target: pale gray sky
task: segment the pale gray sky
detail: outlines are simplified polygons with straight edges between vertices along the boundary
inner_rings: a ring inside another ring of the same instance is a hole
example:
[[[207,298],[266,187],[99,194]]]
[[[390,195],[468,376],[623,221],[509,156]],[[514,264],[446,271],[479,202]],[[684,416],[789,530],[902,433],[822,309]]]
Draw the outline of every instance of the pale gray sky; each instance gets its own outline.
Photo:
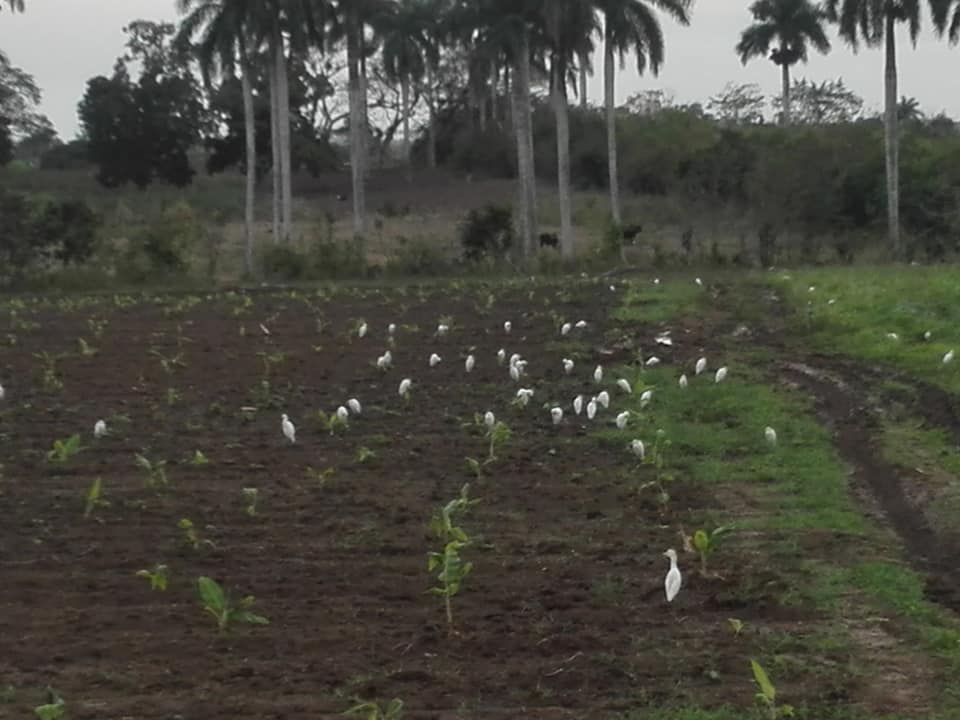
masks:
[[[88,79],[99,74],[109,74],[125,40],[121,28],[132,19],[173,20],[177,17],[173,0],[27,0],[27,12],[22,15],[0,14],[0,47],[18,65],[34,75],[44,92],[43,108],[65,140],[73,137],[77,128],[76,107]],[[662,89],[672,94],[678,102],[704,101],[728,82],[757,82],[766,94],[778,92],[779,72],[769,61],[755,60],[743,68],[733,50],[741,30],[750,21],[746,0],[700,0],[695,7],[691,26],[685,29],[665,20],[667,60],[659,78],[641,77],[629,71],[620,75],[618,95],[621,100],[640,89]],[[926,14],[917,49],[913,49],[902,31],[899,38],[900,94],[917,97],[924,111],[931,114],[943,111],[960,119],[960,49],[935,38]],[[848,86],[865,99],[867,110],[879,109],[882,103],[883,63],[881,50],[862,48],[856,56],[840,40],[834,40],[834,51],[826,57],[815,55],[806,67],[798,66],[794,74],[818,81],[843,77]],[[603,90],[599,76],[590,84],[591,101],[599,101]]]

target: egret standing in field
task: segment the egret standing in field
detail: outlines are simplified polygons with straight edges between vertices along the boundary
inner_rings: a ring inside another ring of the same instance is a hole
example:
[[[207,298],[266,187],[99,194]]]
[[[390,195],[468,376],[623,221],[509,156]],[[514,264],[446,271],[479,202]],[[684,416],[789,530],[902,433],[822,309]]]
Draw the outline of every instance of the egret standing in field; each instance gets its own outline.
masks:
[[[705,357],[701,357],[696,363],[695,370],[695,374],[699,375],[706,370],[707,366],[707,360]]]
[[[610,402],[609,394],[607,391],[603,391],[596,396],[597,402],[605,408],[603,409],[608,409]]]
[[[596,383],[602,382],[603,376],[603,370],[601,365],[597,365],[593,374],[593,378]]]
[[[575,364],[573,360],[567,358],[563,358],[562,362],[564,373],[568,375],[573,371]]]
[[[362,413],[362,407],[358,399],[352,398],[347,401],[347,406],[353,414],[358,415]]]
[[[951,363],[953,361],[955,354],[953,348],[943,356],[942,361],[944,365]]]
[[[560,333],[563,337],[564,336],[568,335],[572,329],[572,323],[566,322],[561,326]]]
[[[587,405],[587,416],[589,420],[593,420],[596,414],[597,410],[597,400],[594,396]]]
[[[442,324],[438,324],[436,333],[439,337],[443,337],[447,335],[449,331],[449,326],[441,323]]]
[[[646,408],[649,404],[652,399],[653,390],[649,389],[643,392],[640,397],[640,403],[641,409]]]
[[[776,446],[777,442],[777,434],[775,430],[771,427],[767,426],[764,432],[765,438],[768,444],[772,446]]]
[[[624,411],[616,416],[616,424],[617,428],[621,430],[625,429],[629,421],[630,415],[629,411]]]
[[[396,326],[393,322],[388,325],[388,335],[392,337],[395,334],[396,330]]]
[[[94,425],[94,437],[98,439],[104,437],[107,433],[107,427],[105,421],[99,418]]]
[[[682,576],[677,564],[677,554],[675,550],[671,548],[662,554],[670,560],[670,568],[665,578],[664,584],[666,597],[668,603],[673,601],[679,592],[682,584]]]
[[[576,323],[575,327],[579,329],[583,329],[587,327],[588,324],[586,320],[581,319]]]
[[[432,368],[439,364],[441,362],[441,358],[437,353],[432,353],[429,358],[429,366]]]
[[[467,356],[465,363],[465,371],[468,373],[472,372],[475,366],[475,358],[473,354]]]
[[[533,389],[523,388],[519,388],[516,394],[517,403],[522,407],[526,407],[529,402],[529,400],[533,397],[534,393]]]
[[[512,324],[509,320],[504,322],[503,327],[504,331],[506,334],[510,334],[512,329]]]
[[[558,407],[554,407],[551,411],[551,415],[554,426],[561,423],[563,418],[563,412],[562,408]]]
[[[296,440],[296,430],[294,424],[289,419],[287,414],[282,414],[282,421],[281,425],[283,434],[292,445]]]
[[[487,411],[484,416],[484,423],[487,428],[492,429],[495,424],[495,414],[491,411]]]
[[[639,460],[643,461],[645,457],[645,446],[642,440],[638,439],[634,439],[631,443],[631,451]]]
[[[368,327],[366,322],[363,322],[359,325],[357,333],[359,338],[365,337]]]
[[[718,369],[715,375],[715,383],[722,383],[727,376],[728,372],[728,368],[725,366]]]
[[[645,364],[648,367],[654,367],[660,364],[660,360],[658,357],[654,356],[648,359]]]
[[[688,379],[686,375],[682,374],[679,379],[678,384],[681,389],[686,389],[688,386]]]
[[[405,378],[400,382],[398,390],[398,394],[405,399],[409,399],[410,392],[412,385],[412,380],[409,378]]]
[[[506,352],[504,348],[500,348],[497,353],[497,358],[498,364],[502,365],[506,357]]]
[[[349,412],[346,407],[342,406],[337,407],[336,415],[339,421],[343,423],[347,423],[349,418]]]
[[[5,396],[5,391],[1,383],[0,386],[0,400],[3,400]]]
[[[632,391],[632,388],[629,382],[625,379],[622,378],[617,380],[617,386],[625,392],[631,395]]]
[[[575,413],[578,417],[581,413],[583,408],[583,395],[579,395],[574,398],[572,405]]]

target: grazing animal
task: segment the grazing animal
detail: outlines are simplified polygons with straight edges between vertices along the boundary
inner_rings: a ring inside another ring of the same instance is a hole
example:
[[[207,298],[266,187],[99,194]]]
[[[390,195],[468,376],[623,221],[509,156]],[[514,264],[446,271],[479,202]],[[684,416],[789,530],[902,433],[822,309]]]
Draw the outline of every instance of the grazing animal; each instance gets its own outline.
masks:
[[[627,225],[622,228],[621,234],[624,242],[630,244],[636,244],[640,235],[643,230],[643,225],[638,223],[636,224]]]
[[[539,244],[541,248],[548,247],[556,249],[559,245],[559,236],[555,233],[541,233],[539,236]]]

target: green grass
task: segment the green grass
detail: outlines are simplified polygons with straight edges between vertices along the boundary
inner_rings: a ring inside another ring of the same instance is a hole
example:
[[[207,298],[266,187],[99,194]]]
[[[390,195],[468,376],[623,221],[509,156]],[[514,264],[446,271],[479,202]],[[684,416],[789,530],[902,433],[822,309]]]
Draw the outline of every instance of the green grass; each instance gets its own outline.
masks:
[[[799,327],[808,330],[812,344],[818,349],[845,355],[864,361],[886,363],[953,392],[960,392],[960,357],[953,364],[943,365],[941,361],[945,353],[954,348],[960,356],[960,285],[955,267],[930,267],[890,266],[880,267],[837,268],[786,273],[775,276],[770,281],[782,289],[797,314],[795,321]],[[932,335],[929,342],[922,338],[928,330]],[[889,338],[887,333],[895,333],[899,339]]]
[[[943,692],[931,700],[937,711],[923,720],[942,720],[960,716],[960,682],[954,679],[960,666],[960,620],[924,598],[923,578],[903,563],[903,553],[888,528],[875,525],[857,505],[848,485],[849,471],[833,447],[831,435],[814,414],[810,399],[790,389],[769,384],[762,355],[739,353],[735,356],[711,358],[711,370],[697,378],[688,368],[689,388],[678,387],[679,368],[620,369],[636,389],[625,405],[634,413],[627,429],[621,431],[604,424],[594,435],[613,450],[626,453],[632,438],[644,439],[649,454],[660,428],[671,442],[666,452],[664,472],[676,478],[672,482],[703,489],[704,497],[745,498],[738,506],[709,501],[693,518],[686,508],[676,508],[688,530],[735,522],[739,528],[753,531],[747,548],[735,533],[718,551],[714,561],[737,562],[737,557],[760,555],[789,586],[780,594],[780,602],[814,609],[821,618],[800,636],[768,638],[769,672],[814,679],[816,658],[852,655],[848,667],[836,667],[827,684],[871,672],[856,656],[857,646],[844,630],[851,620],[870,623],[882,618],[942,675]],[[846,295],[840,294],[847,270],[805,274],[794,284],[818,284],[825,297],[846,298],[847,310],[833,318],[848,321],[847,336],[815,314],[815,333],[841,336],[841,347],[886,348],[868,341],[868,328],[882,326],[880,319],[904,310],[870,309],[871,284],[881,281],[870,273],[850,283]],[[651,303],[649,290],[628,293],[614,319],[630,322],[658,323],[696,309],[697,297],[683,285]],[[954,473],[960,470],[960,455],[943,454],[948,438],[942,433],[898,425],[902,446],[921,448]],[[625,717],[670,720],[719,720],[744,716],[741,711],[684,709],[639,712]],[[866,715],[829,704],[798,709],[798,717],[866,720]],[[960,287],[948,288],[944,277],[937,276],[927,300],[960,294]],[[785,646],[811,667],[778,667]],[[726,362],[731,370],[725,383],[715,384],[712,370]],[[641,411],[638,397],[644,388],[654,389],[653,403]],[[817,555],[805,543],[813,532],[826,539]],[[737,588],[748,600],[765,591],[760,586]],[[779,437],[775,447],[766,442],[764,427],[773,426]],[[643,480],[651,479],[656,471],[648,466],[641,472]],[[906,365],[912,355],[886,356]],[[931,325],[933,332],[947,333],[947,327]],[[908,325],[893,329],[906,337]],[[929,308],[924,317],[937,315]]]
[[[671,319],[694,312],[705,298],[705,290],[689,279],[664,282],[658,285],[645,281],[634,281],[627,287],[623,301],[613,312],[613,320],[630,323],[639,322],[653,324],[665,322]]]

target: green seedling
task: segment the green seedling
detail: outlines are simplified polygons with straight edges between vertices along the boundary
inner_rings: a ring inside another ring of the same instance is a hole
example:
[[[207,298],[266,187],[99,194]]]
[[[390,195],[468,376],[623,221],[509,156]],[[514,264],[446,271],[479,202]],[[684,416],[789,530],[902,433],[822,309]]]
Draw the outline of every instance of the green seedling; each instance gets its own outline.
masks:
[[[335,467],[330,467],[320,470],[307,466],[305,474],[309,482],[314,485],[319,489],[324,489],[333,477],[336,471]]]
[[[267,381],[271,378],[273,369],[283,363],[288,357],[286,353],[281,351],[268,352],[264,351],[259,351],[256,356],[260,358],[262,365],[262,379]]]
[[[60,357],[45,351],[40,353],[35,353],[33,356],[41,362],[41,383],[44,389],[49,392],[57,392],[63,389],[63,382],[57,370],[57,363]]]
[[[477,480],[482,479],[484,463],[481,463],[478,459],[471,457],[466,457],[465,460],[468,470],[473,473]]]
[[[136,576],[142,578],[149,579],[151,590],[158,591],[166,591],[168,583],[168,567],[164,564],[157,564],[150,570],[145,569],[137,571]]]
[[[692,543],[699,556],[701,565],[701,575],[707,575],[707,563],[708,559],[715,551],[724,536],[735,530],[735,526],[720,526],[709,532],[701,529],[695,532],[692,539]]]
[[[167,388],[165,395],[165,400],[167,405],[171,407],[178,403],[181,398],[181,393],[174,388]]]
[[[152,461],[140,454],[135,454],[135,465],[144,471],[148,477],[148,486],[155,489],[164,488],[168,486],[168,479],[166,471],[166,460]]]
[[[102,498],[102,479],[98,477],[92,483],[86,494],[84,512],[84,518],[90,518],[94,511],[100,508],[104,508],[109,506],[109,502]]]
[[[178,523],[178,528],[183,532],[182,543],[188,546],[195,551],[200,549],[205,546],[212,549],[216,547],[213,542],[208,539],[202,538],[192,521],[187,518],[183,518]]]
[[[754,678],[759,690],[756,695],[757,699],[764,708],[765,713],[769,720],[777,720],[781,718],[794,716],[794,710],[791,705],[776,705],[776,690],[763,667],[756,660],[751,660],[751,666]]]
[[[745,628],[745,623],[737,618],[728,618],[728,624],[730,625],[731,629],[736,637],[740,636]]]
[[[84,357],[92,357],[97,356],[98,352],[97,348],[93,347],[87,343],[85,339],[81,337],[78,340],[79,350],[80,354]]]
[[[245,510],[246,514],[251,517],[256,517],[258,512],[258,508],[259,492],[257,488],[252,487],[242,488],[242,494],[244,499],[247,504]]]
[[[80,434],[75,434],[64,440],[58,440],[54,441],[52,449],[47,453],[47,458],[49,462],[57,464],[64,464],[83,449],[80,444]]]
[[[219,633],[224,633],[232,626],[237,624],[258,625],[269,625],[269,619],[254,613],[250,610],[256,601],[253,595],[246,596],[236,603],[224,592],[220,585],[210,578],[202,576],[197,581],[198,589],[204,611],[209,614],[215,619]]]
[[[48,696],[47,703],[37,706],[33,708],[35,716],[40,720],[60,720],[66,717],[67,707],[64,701],[53,689],[48,687],[46,691]]]
[[[376,458],[376,452],[364,446],[360,446],[357,451],[357,462],[360,464],[364,464]]]
[[[384,705],[374,702],[364,702],[354,706],[344,712],[344,715],[360,715],[364,716],[365,720],[401,720],[403,713],[403,701],[395,697],[394,699]]]
[[[199,450],[195,450],[195,451],[189,463],[195,467],[202,467],[206,466],[210,464],[210,460],[203,452]]]
[[[342,419],[335,413],[328,414],[321,410],[317,410],[315,417],[321,428],[327,431],[330,435],[334,435],[341,430],[345,430],[348,426],[347,421]]]
[[[470,506],[479,501],[469,499],[469,484],[465,484],[461,489],[460,496],[444,505],[431,519],[430,528],[442,543],[442,551],[428,553],[428,572],[436,572],[439,584],[426,592],[443,597],[448,628],[452,633],[454,621],[452,605],[452,598],[458,594],[465,579],[472,571],[473,564],[462,559],[461,551],[470,545],[470,539],[466,532],[457,524],[457,519],[466,513]]]
[[[497,421],[491,426],[487,426],[483,415],[477,414],[474,419],[475,424],[485,429],[485,437],[489,442],[488,455],[487,462],[492,462],[496,460],[496,454],[497,448],[508,441],[512,435],[512,431],[506,424],[501,421]]]
[[[186,364],[183,360],[183,352],[168,357],[156,349],[151,349],[150,353],[158,358],[163,370],[167,375],[171,375],[178,367],[185,368]]]
[[[666,453],[671,444],[663,429],[657,431],[655,443],[650,451],[646,453],[643,462],[653,466],[656,471],[655,480],[641,486],[641,490],[651,487],[657,489],[657,501],[660,506],[661,513],[665,512],[670,500],[670,496],[666,486],[673,480],[673,475],[665,470],[666,462]]]

